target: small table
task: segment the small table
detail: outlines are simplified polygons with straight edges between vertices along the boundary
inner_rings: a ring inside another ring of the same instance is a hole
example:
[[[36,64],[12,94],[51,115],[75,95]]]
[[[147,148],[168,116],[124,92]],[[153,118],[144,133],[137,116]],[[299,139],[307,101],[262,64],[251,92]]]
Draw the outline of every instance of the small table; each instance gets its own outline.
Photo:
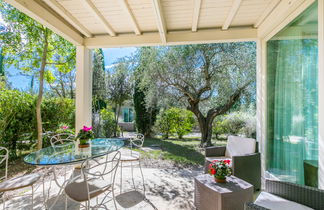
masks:
[[[250,184],[234,176],[227,177],[227,183],[216,183],[213,176],[208,174],[204,174],[198,176],[194,178],[195,182],[195,192],[194,199],[195,205],[198,210],[237,210],[244,209],[244,203],[253,201],[253,185]]]

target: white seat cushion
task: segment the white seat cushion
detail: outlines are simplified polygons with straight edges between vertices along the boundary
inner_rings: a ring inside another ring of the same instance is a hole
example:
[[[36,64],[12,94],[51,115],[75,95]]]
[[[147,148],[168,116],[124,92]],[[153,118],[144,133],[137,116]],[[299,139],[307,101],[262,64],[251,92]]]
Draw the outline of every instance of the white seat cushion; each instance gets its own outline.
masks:
[[[211,162],[215,160],[230,160],[229,168],[230,167],[232,167],[232,162],[231,158],[225,157],[226,156],[223,156],[219,157],[206,157],[206,160],[210,162]]]
[[[285,199],[267,192],[261,192],[260,194],[254,203],[265,208],[267,208],[273,210],[312,210],[312,208],[308,207],[298,203],[291,201]]]
[[[246,138],[234,136],[229,136],[228,139],[225,154],[226,157],[230,157],[231,158],[234,156],[240,156],[255,153],[256,141],[255,139],[250,138]]]

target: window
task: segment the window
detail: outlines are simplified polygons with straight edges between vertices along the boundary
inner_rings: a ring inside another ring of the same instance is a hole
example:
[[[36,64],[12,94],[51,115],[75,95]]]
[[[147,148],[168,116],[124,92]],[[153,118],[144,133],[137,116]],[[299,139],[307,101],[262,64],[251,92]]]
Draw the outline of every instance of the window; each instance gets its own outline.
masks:
[[[132,108],[123,108],[123,114],[124,122],[133,122],[134,119],[133,110]]]
[[[267,150],[266,163],[267,171],[272,175],[280,179],[296,183],[309,185],[317,187],[318,149],[318,79],[317,81],[318,66],[317,62],[318,56],[318,34],[317,3],[314,3],[280,32],[267,42]]]

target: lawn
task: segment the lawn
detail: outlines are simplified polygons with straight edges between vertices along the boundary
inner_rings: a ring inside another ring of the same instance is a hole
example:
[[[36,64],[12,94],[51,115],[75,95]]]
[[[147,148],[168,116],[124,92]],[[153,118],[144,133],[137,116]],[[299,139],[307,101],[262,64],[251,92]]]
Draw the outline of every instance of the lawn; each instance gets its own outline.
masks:
[[[152,148],[152,146],[158,146],[155,148],[161,148],[154,150],[148,150],[142,151],[143,157],[148,158],[159,160],[165,160],[170,161],[174,163],[183,167],[190,166],[202,166],[204,163],[204,151],[201,147],[199,149],[200,139],[196,138],[186,138],[182,139],[172,138],[165,140],[158,138],[146,138],[144,143],[144,147]],[[219,141],[213,140],[213,145],[223,145],[227,143],[224,141]]]

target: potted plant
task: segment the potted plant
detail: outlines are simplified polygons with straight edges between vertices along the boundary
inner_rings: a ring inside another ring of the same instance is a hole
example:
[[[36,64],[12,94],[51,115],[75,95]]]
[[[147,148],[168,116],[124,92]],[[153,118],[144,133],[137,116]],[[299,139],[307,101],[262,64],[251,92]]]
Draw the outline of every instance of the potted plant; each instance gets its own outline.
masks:
[[[92,127],[83,126],[83,127],[79,132],[76,138],[79,142],[78,143],[78,147],[81,148],[86,148],[90,146],[90,141],[93,137],[94,139],[94,134],[92,130]]]
[[[214,176],[216,182],[219,183],[225,183],[226,181],[226,177],[231,175],[230,162],[230,160],[215,160],[210,164],[209,165],[209,169],[208,171],[210,175]]]

